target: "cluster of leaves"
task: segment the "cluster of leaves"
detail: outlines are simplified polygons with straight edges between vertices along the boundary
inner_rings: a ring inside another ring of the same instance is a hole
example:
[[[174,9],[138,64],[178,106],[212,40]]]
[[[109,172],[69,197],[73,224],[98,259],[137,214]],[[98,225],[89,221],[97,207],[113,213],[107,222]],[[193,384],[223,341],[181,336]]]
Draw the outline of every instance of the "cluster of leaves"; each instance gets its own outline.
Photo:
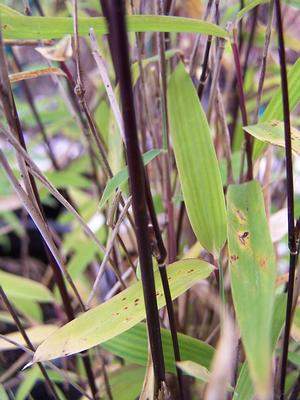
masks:
[[[226,7],[217,0],[182,5],[175,2],[127,2],[127,29],[132,58],[131,71],[138,134],[146,180],[140,187],[147,199],[149,227],[146,243],[141,243],[130,201],[135,196],[129,164],[126,126],[121,113],[129,112],[122,96],[122,80],[109,28],[98,1],[47,2],[38,0],[25,4],[25,11],[14,0],[0,6],[1,24],[0,53],[0,214],[0,278],[2,305],[0,313],[0,398],[58,398],[127,399],[142,398],[269,399],[276,393],[294,400],[300,395],[299,370],[300,310],[297,306],[300,277],[296,281],[293,293],[290,281],[287,301],[289,246],[291,251],[290,266],[295,267],[297,259],[298,229],[293,217],[300,210],[297,184],[294,191],[289,139],[294,157],[294,175],[299,175],[297,158],[300,152],[297,110],[300,100],[300,63],[297,33],[298,3],[282,2],[286,20],[284,35],[288,65],[288,88],[279,85],[284,78],[282,57],[278,63],[273,0],[229,1]],[[155,351],[149,327],[154,321],[149,320],[143,266],[139,251],[144,246],[152,249],[155,290],[153,294],[158,309],[161,328],[156,334],[162,345],[162,377],[155,374]],[[165,267],[160,235],[154,228],[157,222],[167,251],[167,280],[163,279]],[[287,114],[283,95],[288,95],[291,115]],[[45,395],[37,394],[37,382],[44,384]],[[281,340],[284,325],[287,341]],[[173,304],[168,300],[168,287]]]

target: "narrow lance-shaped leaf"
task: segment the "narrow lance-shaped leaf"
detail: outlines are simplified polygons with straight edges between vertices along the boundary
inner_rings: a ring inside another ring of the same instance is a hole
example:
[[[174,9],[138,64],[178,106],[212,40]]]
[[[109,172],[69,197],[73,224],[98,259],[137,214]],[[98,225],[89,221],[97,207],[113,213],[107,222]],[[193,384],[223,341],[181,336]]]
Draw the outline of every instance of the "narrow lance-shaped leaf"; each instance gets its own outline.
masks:
[[[281,293],[275,297],[273,318],[272,325],[272,351],[274,351],[284,323],[285,318],[285,314],[286,304],[287,297],[285,293]],[[249,373],[249,369],[247,359],[241,367],[238,379],[233,396],[233,400],[252,400],[254,395],[253,385],[252,384]]]
[[[35,362],[48,360],[76,353],[85,350],[110,339],[127,330],[145,318],[145,310],[144,306],[142,285],[139,281],[105,303],[98,306],[88,311],[59,329],[39,346],[35,353],[33,361]],[[201,260],[182,260],[168,266],[167,270],[171,293],[173,299],[179,296],[200,280],[205,278],[212,272],[213,268],[210,264]],[[158,307],[161,308],[166,304],[159,272],[155,271],[155,282]]]
[[[3,288],[7,295],[13,299],[33,300],[41,302],[52,302],[53,298],[52,293],[44,286],[38,282],[19,276],[2,271],[0,271],[0,281]]]
[[[128,167],[125,167],[113,176],[107,183],[101,198],[99,207],[102,208],[115,192],[115,190],[125,182],[128,180]],[[159,149],[152,149],[147,152],[142,156],[144,165],[148,165],[152,160],[160,154],[161,150]]]
[[[73,34],[73,21],[71,17],[35,17],[7,15],[7,13],[2,15],[1,19],[4,39],[57,39],[69,34]],[[227,31],[219,26],[208,22],[190,18],[150,15],[136,15],[127,17],[128,32],[191,32],[227,38],[228,36]],[[91,27],[95,29],[96,34],[107,34],[107,25],[104,17],[80,17],[78,21],[79,35],[83,35],[87,36]]]
[[[289,102],[291,111],[296,107],[300,100],[300,81],[299,77],[300,71],[300,58],[298,58],[289,71],[288,76],[288,82]],[[279,87],[276,91],[261,117],[259,120],[259,123],[264,123],[275,119],[278,120],[282,120],[283,118],[282,96],[281,87]],[[263,151],[265,147],[264,143],[258,140],[255,140],[253,148],[253,158],[257,159]]]
[[[140,323],[125,332],[105,342],[101,345],[104,349],[124,359],[128,362],[146,366],[148,353],[146,323]],[[206,368],[209,368],[214,354],[214,350],[213,347],[206,343],[190,336],[178,333],[178,338],[181,356],[182,360],[190,360],[196,362]],[[170,331],[162,328],[161,333],[165,365],[166,371],[172,373],[176,373],[175,364],[173,345]]]
[[[195,234],[201,245],[216,256],[224,244],[226,236],[226,216],[225,203],[220,173],[209,126],[204,112],[193,84],[182,63],[179,63],[172,75],[169,84],[168,93],[169,115],[172,139],[178,171],[187,212]]]
[[[267,398],[271,387],[272,331],[272,320],[274,300],[276,271],[274,253],[265,213],[263,197],[259,183],[254,180],[245,184],[228,186],[228,239],[231,283],[233,300],[243,342],[248,360],[251,377],[253,381],[256,393],[263,399]]]
[[[263,142],[265,142],[282,147],[285,147],[284,128],[284,123],[281,121],[272,120],[272,121],[244,127],[244,130],[256,138]],[[292,149],[296,154],[300,155],[300,131],[292,127],[291,130],[291,139]]]

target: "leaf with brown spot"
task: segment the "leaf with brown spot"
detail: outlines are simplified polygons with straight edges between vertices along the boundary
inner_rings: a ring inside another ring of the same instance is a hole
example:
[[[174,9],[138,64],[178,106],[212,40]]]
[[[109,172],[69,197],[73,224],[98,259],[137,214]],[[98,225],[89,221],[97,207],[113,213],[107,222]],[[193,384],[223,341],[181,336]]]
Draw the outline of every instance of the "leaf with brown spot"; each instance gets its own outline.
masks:
[[[285,147],[284,130],[284,125],[282,121],[271,121],[257,124],[244,127],[243,129],[251,135],[263,142],[272,144],[281,147]],[[300,131],[293,127],[291,129],[292,149],[294,153],[300,155]]]
[[[267,398],[271,388],[271,363],[272,357],[271,334],[272,319],[275,289],[276,269],[274,251],[270,236],[269,229],[265,213],[262,191],[257,181],[252,181],[244,184],[229,186],[227,197],[228,217],[228,244],[232,293],[234,305],[250,370],[250,374],[257,394],[259,398]],[[241,210],[245,218],[241,219],[235,210]]]
[[[88,311],[59,329],[38,347],[34,356],[33,362],[44,361],[57,358],[63,356],[65,352],[72,354],[82,351],[113,338],[132,327],[145,318],[145,309],[143,300],[135,304],[135,299],[143,299],[143,292],[141,282],[137,282],[125,290],[106,302]],[[167,267],[167,274],[172,277],[170,284],[170,290],[173,299],[176,298],[202,279],[208,277],[214,268],[211,264],[201,260],[190,259],[178,261],[172,264]],[[155,279],[158,296],[157,299],[158,307],[161,308],[165,305],[165,301],[159,270],[155,271]],[[186,272],[193,268],[193,272],[189,274]]]

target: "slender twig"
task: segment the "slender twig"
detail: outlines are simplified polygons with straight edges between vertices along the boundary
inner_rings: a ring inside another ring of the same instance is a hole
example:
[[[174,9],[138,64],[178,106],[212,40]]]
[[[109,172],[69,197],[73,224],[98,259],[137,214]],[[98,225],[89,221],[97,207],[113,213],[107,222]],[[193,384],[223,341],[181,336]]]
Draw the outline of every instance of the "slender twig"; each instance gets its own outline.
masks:
[[[224,50],[225,44],[225,40],[221,38],[220,38],[217,43],[218,44],[215,58],[214,63],[214,71],[213,73],[211,86],[210,93],[209,103],[208,107],[207,116],[208,122],[210,122],[212,114],[213,106],[215,98],[215,95],[218,84],[219,76],[221,68],[221,62]],[[199,87],[198,89],[198,95],[199,93]]]
[[[73,18],[74,40],[74,48],[76,64],[77,79],[75,88],[74,90],[86,119],[91,133],[99,151],[99,154],[101,158],[101,162],[105,173],[107,177],[112,178],[113,174],[108,162],[107,159],[106,151],[100,139],[100,136],[93,119],[85,99],[85,89],[81,75],[80,50],[79,46],[78,23],[78,18],[77,1],[73,0]]]
[[[226,119],[226,114],[225,109],[223,103],[222,95],[220,90],[219,83],[217,83],[217,94],[216,98],[217,108],[218,115],[220,120],[224,136],[224,145],[225,155],[227,163],[227,182],[228,184],[233,183],[234,179],[233,175],[232,162],[231,152],[230,141],[230,135]]]
[[[254,123],[257,123],[258,119],[259,112],[262,95],[263,88],[266,70],[267,63],[267,59],[269,47],[271,36],[271,32],[273,16],[274,6],[274,0],[271,0],[269,5],[268,14],[268,19],[266,31],[265,35],[265,39],[263,51],[261,64],[260,71],[258,87],[257,92],[256,108],[254,114]]]
[[[121,114],[115,94],[112,87],[105,63],[103,59],[100,54],[99,48],[94,34],[94,29],[90,28],[89,32],[89,36],[91,41],[92,47],[92,54],[96,63],[102,79],[107,95],[110,104],[121,135],[124,141],[124,131],[122,118]]]
[[[131,197],[129,197],[120,215],[112,233],[110,240],[107,246],[106,251],[100,266],[95,280],[93,286],[92,290],[88,298],[87,302],[87,306],[88,308],[95,294],[98,285],[102,275],[104,271],[105,266],[108,259],[111,251],[114,245],[114,242],[117,237],[120,227],[126,217],[128,210],[131,205]],[[124,284],[121,277],[120,278],[120,282],[123,283],[123,288]]]
[[[167,309],[170,326],[174,356],[176,362],[181,360],[180,353],[179,345],[176,326],[175,317],[171,295],[170,290],[165,261],[167,253],[164,244],[159,227],[157,217],[155,211],[149,183],[148,178],[145,172],[146,200],[149,213],[155,237],[156,243],[156,248],[153,253],[157,260],[161,277]],[[181,398],[184,399],[185,397],[183,388],[182,375],[182,371],[176,366],[176,371],[177,373],[179,390]]]
[[[17,314],[5,293],[1,285],[0,287],[0,295],[8,310],[14,320],[15,323],[19,331],[30,350],[35,351],[35,349],[28,336]],[[44,366],[40,363],[38,363],[38,365],[44,377],[48,387],[50,391],[56,400],[59,400],[59,397],[55,387],[50,379],[46,370]]]
[[[168,262],[174,262],[176,258],[176,240],[174,226],[174,209],[172,200],[171,179],[170,181],[171,169],[170,163],[171,157],[171,152],[169,144],[169,127],[168,118],[167,95],[167,78],[166,71],[165,48],[165,42],[164,33],[158,31],[157,36],[157,41],[159,60],[159,67],[161,106],[163,141],[163,149],[166,151],[163,155],[163,172],[164,194],[164,199],[166,208],[167,220],[167,252]],[[157,0],[157,10],[159,15],[163,14],[163,4],[162,0]]]
[[[233,37],[232,48],[233,52],[236,71],[237,78],[237,82],[239,97],[239,103],[241,111],[243,127],[248,125],[248,121],[246,107],[246,103],[243,85],[243,80],[239,52],[237,41],[237,33],[235,28],[233,31]],[[251,138],[249,134],[245,132],[245,140],[246,144],[245,148],[248,168],[247,173],[247,179],[252,181],[253,177],[252,156],[252,143]]]
[[[279,390],[280,399],[284,399],[286,373],[288,350],[291,323],[294,283],[297,252],[296,233],[294,219],[294,197],[293,174],[293,166],[291,140],[290,111],[288,86],[286,64],[284,38],[282,21],[280,0],[275,0],[275,7],[276,21],[278,36],[278,50],[280,65],[283,109],[284,123],[285,147],[286,171],[286,184],[287,196],[288,218],[288,244],[290,252],[288,290],[285,327],[284,332],[281,366],[280,385],[280,392]]]
[[[196,65],[197,59],[197,55],[198,49],[200,42],[201,36],[202,35],[198,34],[192,50],[192,53],[190,57],[190,76],[194,78]],[[208,0],[208,2],[206,8],[204,17],[204,21],[206,21],[209,15],[210,15],[211,9],[213,2],[213,0]],[[206,48],[207,50],[207,46],[206,44]],[[206,49],[205,52],[207,51]]]
[[[131,74],[129,62],[129,54],[124,5],[122,0],[111,2],[110,9],[110,16],[109,27],[113,45],[113,51],[119,56],[115,60],[115,68],[119,79],[126,145],[132,200],[132,205],[136,227],[136,233],[140,263],[148,330],[154,369],[154,374],[158,391],[165,378],[164,360],[160,332],[154,277],[148,231],[148,222],[145,191],[145,183],[142,160],[139,148],[132,87]]]

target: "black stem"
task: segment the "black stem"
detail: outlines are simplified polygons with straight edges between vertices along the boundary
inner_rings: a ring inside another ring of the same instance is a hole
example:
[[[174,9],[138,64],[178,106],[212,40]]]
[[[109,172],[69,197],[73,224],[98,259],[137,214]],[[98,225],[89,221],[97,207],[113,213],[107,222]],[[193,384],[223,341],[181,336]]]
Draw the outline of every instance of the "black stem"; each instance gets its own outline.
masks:
[[[139,148],[133,95],[131,75],[129,60],[129,53],[124,4],[123,0],[115,0],[110,6],[110,17],[109,26],[113,47],[113,51],[119,56],[115,58],[115,66],[117,75],[119,79],[120,91],[124,125],[124,129],[129,173],[132,198],[132,204],[136,228],[136,233],[140,263],[148,330],[153,363],[154,374],[158,390],[165,379],[165,371],[162,345],[160,333],[159,318],[155,289],[154,277],[149,239],[145,184],[143,165]]]
[[[285,383],[286,374],[289,339],[292,315],[292,309],[294,285],[295,272],[297,253],[296,235],[294,219],[294,197],[292,153],[291,140],[290,113],[288,87],[285,52],[284,37],[283,31],[281,9],[280,0],[275,0],[275,9],[278,37],[278,51],[280,63],[281,82],[284,123],[285,147],[286,169],[286,185],[287,195],[288,217],[288,244],[290,252],[289,270],[288,293],[284,334],[281,365],[280,386],[280,399],[284,399]]]
[[[240,58],[236,34],[236,29],[233,32],[233,38],[232,47],[235,65],[236,70],[237,86],[239,98],[239,102],[242,118],[243,127],[248,125],[248,120],[246,108],[246,103],[243,85],[243,79],[241,66],[240,62]],[[250,135],[245,131],[245,136],[247,164],[248,169],[247,170],[247,179],[252,181],[253,177],[252,154],[252,141]]]

